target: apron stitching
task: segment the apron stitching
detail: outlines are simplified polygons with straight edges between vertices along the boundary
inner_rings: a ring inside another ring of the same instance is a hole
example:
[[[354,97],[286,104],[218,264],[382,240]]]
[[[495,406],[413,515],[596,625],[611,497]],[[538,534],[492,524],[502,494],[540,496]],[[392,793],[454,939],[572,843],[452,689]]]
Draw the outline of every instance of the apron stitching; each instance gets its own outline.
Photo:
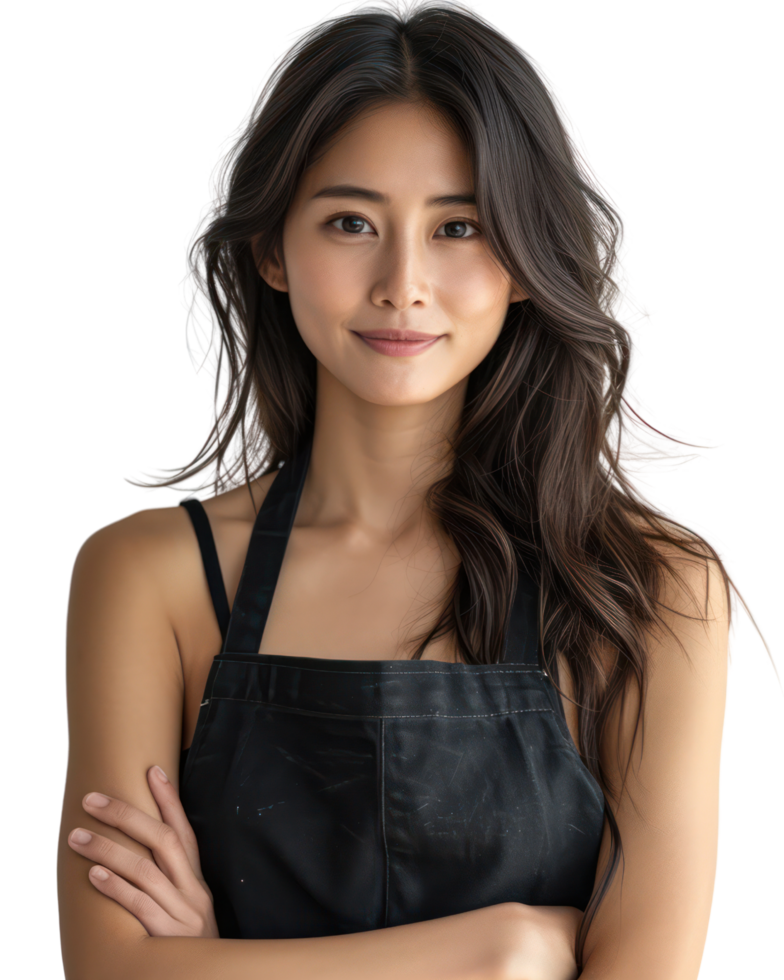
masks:
[[[553,708],[549,707],[539,708],[511,709],[497,712],[477,714],[459,714],[455,715],[436,713],[412,714],[390,714],[386,715],[356,714],[312,710],[286,706],[256,699],[223,697],[215,696],[212,700],[232,701],[259,704],[281,710],[319,716],[340,718],[342,717],[355,719],[372,718],[377,720],[392,719],[435,718],[453,719],[470,718],[485,718],[518,713],[543,712],[555,713]]]

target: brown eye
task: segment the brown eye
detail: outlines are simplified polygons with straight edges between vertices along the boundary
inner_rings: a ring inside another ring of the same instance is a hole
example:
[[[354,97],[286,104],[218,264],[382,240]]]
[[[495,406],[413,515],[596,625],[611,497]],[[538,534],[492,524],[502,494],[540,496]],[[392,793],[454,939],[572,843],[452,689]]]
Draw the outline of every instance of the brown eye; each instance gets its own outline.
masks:
[[[453,221],[447,221],[446,225],[441,225],[442,228],[447,228],[456,225],[460,228],[464,228],[468,231],[474,231],[479,233],[479,229],[467,221],[461,221],[457,219]],[[446,235],[445,238],[457,238],[458,240],[462,238],[474,238],[474,235]]]
[[[343,225],[349,222],[353,222],[356,225],[366,225],[368,222],[354,214],[346,214],[341,218],[336,218],[329,223],[334,226],[335,222],[338,221]],[[342,227],[337,229],[340,231],[344,231],[350,235],[357,231],[361,231],[363,229]]]
[[[358,214],[345,214],[337,218],[331,218],[326,224],[337,231],[341,231],[348,235],[352,235],[356,238],[363,234],[361,226],[371,224],[364,218],[360,218]],[[474,238],[481,233],[476,225],[471,221],[465,221],[461,218],[454,218],[440,226],[439,231],[443,228],[457,227],[463,230],[464,234],[451,234],[439,235],[438,238],[450,238],[456,241],[461,241],[465,238]],[[354,224],[353,229],[346,226],[350,224]],[[340,227],[335,226],[340,222]]]

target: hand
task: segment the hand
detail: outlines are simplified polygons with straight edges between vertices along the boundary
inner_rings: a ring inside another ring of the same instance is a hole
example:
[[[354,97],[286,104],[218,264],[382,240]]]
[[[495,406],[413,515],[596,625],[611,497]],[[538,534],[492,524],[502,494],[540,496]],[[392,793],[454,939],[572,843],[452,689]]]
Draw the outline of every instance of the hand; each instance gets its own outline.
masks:
[[[497,912],[496,926],[500,928],[497,941],[502,963],[502,976],[521,980],[575,980],[578,975],[574,953],[576,936],[583,914],[578,908],[564,906],[531,906],[513,903],[493,907]]]
[[[68,843],[76,852],[93,861],[100,862],[90,869],[89,879],[101,893],[111,898],[134,915],[142,924],[150,936],[171,936],[219,938],[211,892],[202,876],[196,838],[183,809],[177,792],[158,766],[152,766],[147,773],[148,783],[163,819],[157,820],[130,804],[95,793],[87,794],[82,802],[84,809],[97,820],[117,828],[152,851],[154,862],[105,837],[77,828],[69,834]]]

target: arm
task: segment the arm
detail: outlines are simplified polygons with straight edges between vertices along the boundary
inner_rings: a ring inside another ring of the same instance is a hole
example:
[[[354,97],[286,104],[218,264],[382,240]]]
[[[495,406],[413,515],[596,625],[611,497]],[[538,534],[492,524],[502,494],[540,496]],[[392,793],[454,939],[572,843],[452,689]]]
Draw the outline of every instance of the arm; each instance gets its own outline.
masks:
[[[364,933],[363,945],[356,944],[354,935],[342,948],[331,941],[325,951],[321,942],[265,942],[265,972],[299,976],[303,970],[318,977],[365,975],[371,970],[374,976],[396,975],[401,968],[413,977],[486,978],[525,980],[575,980],[577,973],[573,953],[575,934],[583,914],[576,908],[524,906],[518,903],[508,903],[415,925]],[[91,879],[101,893],[113,899],[139,919],[150,937],[196,937],[219,940],[209,890],[202,877],[196,841],[173,784],[153,766],[146,777],[163,819],[156,820],[133,805],[104,796],[99,806],[92,793],[82,802],[88,812],[151,848],[155,862],[140,858],[122,845],[98,834],[87,842],[71,843],[77,852],[97,863],[90,870]],[[159,944],[151,954],[153,966],[159,966]],[[220,966],[226,962],[219,948]],[[95,871],[104,876],[96,880]]]
[[[662,602],[672,610],[664,615],[676,638],[665,633],[649,638],[651,671],[644,716],[644,748],[639,734],[632,742],[638,697],[629,697],[623,713],[616,711],[601,749],[603,762],[618,787],[623,774],[617,760],[633,756],[621,802],[612,806],[622,837],[624,860],[588,934],[583,980],[662,980],[697,980],[709,921],[715,873],[718,831],[719,767],[727,675],[728,610],[723,582],[714,562],[707,567],[681,564],[683,578],[694,594],[694,600],[675,581],[669,581]],[[598,869],[602,871],[608,852],[608,836],[606,832]],[[707,609],[707,623],[685,617],[703,616]]]
[[[500,980],[504,976],[498,952],[507,924],[515,913],[514,902],[421,922],[341,936],[326,936],[304,939],[200,939],[148,936],[138,943],[127,960],[121,980],[306,980],[430,980]]]
[[[571,905],[519,905],[515,904],[510,911],[506,932],[498,940],[499,953],[503,963],[502,976],[508,980],[577,980],[578,976],[575,955],[575,942],[583,917],[582,911]]]

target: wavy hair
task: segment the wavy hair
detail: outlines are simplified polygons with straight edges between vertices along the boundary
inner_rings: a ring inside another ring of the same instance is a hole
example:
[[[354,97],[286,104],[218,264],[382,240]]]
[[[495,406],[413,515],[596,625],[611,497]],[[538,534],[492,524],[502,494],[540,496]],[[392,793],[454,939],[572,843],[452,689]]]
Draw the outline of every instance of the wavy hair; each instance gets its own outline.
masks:
[[[217,488],[242,476],[247,483],[291,457],[314,429],[316,362],[296,328],[287,294],[271,288],[259,275],[250,242],[255,241],[261,261],[282,249],[283,222],[302,173],[358,113],[387,104],[411,101],[431,107],[452,124],[469,152],[479,219],[489,248],[528,300],[511,304],[497,343],[469,378],[464,410],[453,443],[453,467],[429,489],[427,500],[463,559],[434,627],[418,640],[415,658],[437,637],[454,633],[460,656],[468,665],[500,662],[519,568],[525,568],[540,584],[541,649],[545,667],[559,689],[557,656],[569,666],[578,715],[580,756],[609,799],[619,797],[598,751],[610,719],[632,683],[640,689],[639,728],[647,681],[646,637],[662,620],[660,599],[665,576],[678,576],[667,545],[694,561],[718,563],[729,599],[731,581],[714,549],[693,532],[660,514],[635,491],[619,462],[630,351],[630,335],[611,313],[618,290],[612,278],[622,227],[618,214],[598,191],[559,117],[554,99],[526,54],[475,13],[460,6],[424,3],[404,12],[371,6],[324,22],[306,32],[275,68],[222,172],[222,195],[190,254],[191,267],[210,304],[220,332],[218,375],[228,383],[208,438],[192,462],[156,485],[173,485],[215,465]],[[583,917],[575,952],[581,965],[588,928],[615,874],[622,854],[619,830],[608,802],[604,808],[611,835],[610,858]],[[609,670],[601,650],[613,652]]]

